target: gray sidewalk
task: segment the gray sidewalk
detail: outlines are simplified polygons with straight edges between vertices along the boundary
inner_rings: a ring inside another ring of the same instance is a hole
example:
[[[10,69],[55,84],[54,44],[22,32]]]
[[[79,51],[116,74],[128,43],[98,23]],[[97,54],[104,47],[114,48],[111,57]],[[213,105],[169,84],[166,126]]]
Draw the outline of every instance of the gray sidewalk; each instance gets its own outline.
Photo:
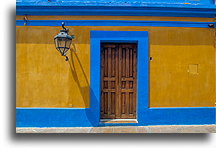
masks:
[[[58,128],[16,128],[16,133],[216,133],[216,125],[166,125],[164,126],[117,126],[97,127],[76,127]]]

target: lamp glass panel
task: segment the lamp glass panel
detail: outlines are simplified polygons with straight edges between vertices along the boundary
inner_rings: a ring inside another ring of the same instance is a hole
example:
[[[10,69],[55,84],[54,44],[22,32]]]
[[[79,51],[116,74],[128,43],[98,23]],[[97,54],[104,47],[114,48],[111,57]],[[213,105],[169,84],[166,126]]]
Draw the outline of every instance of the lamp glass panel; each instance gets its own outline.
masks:
[[[71,43],[72,40],[68,39],[67,39],[66,44],[66,48],[68,48],[69,50]]]
[[[67,48],[65,48],[64,55],[66,55],[69,49]]]
[[[70,47],[72,40],[70,38],[64,37],[58,37],[54,39],[55,44],[56,48],[61,54],[61,55],[65,56]]]
[[[65,48],[59,48],[59,50],[62,56],[63,54],[64,56],[64,52]]]
[[[58,47],[65,47],[66,38],[58,38]]]
[[[58,48],[58,42],[57,38],[54,39],[55,45],[55,47]]]

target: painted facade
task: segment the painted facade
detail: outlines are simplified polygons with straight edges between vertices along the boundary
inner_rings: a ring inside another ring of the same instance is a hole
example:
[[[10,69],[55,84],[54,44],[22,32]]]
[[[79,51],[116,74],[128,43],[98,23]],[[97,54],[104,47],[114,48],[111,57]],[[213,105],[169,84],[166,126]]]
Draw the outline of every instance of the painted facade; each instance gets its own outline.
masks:
[[[16,29],[16,127],[57,127],[123,125],[154,125],[199,124],[215,124],[215,21],[216,7],[213,0],[185,1],[180,0],[163,2],[159,0],[153,2],[144,0],[136,1],[102,1],[74,2],[70,0],[62,2],[57,0],[45,1],[46,0],[34,1],[17,0]],[[138,47],[137,74],[137,101],[136,105],[137,111],[137,123],[100,123],[100,42],[136,42]],[[61,28],[61,22],[65,22],[66,26],[75,37],[68,53],[69,61],[65,63],[64,59],[55,48],[53,41],[54,36],[58,33]]]

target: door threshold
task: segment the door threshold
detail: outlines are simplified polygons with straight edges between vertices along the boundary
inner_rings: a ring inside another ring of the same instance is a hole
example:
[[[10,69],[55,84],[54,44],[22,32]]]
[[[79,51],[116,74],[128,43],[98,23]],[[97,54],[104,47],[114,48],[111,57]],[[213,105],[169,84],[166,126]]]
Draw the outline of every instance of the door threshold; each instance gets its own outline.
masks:
[[[100,119],[100,123],[138,123],[136,119]]]

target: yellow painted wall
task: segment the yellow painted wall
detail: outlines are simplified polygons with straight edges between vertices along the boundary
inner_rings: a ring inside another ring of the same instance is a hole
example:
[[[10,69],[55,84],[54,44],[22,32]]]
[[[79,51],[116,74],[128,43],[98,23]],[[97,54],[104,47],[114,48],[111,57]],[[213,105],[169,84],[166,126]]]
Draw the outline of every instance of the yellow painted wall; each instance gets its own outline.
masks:
[[[16,32],[16,91],[16,102],[17,107],[88,107],[89,105],[89,44],[79,41],[83,40],[87,40],[87,37],[83,37],[79,38],[77,37],[75,46],[78,50],[75,52],[69,52],[69,57],[70,61],[66,62],[60,54],[55,48],[53,40],[54,36],[59,32],[60,27],[17,27]],[[80,32],[75,34],[79,34],[82,32],[80,29]]]
[[[70,50],[75,50],[68,53],[70,61],[68,62],[64,61],[64,57],[60,56],[53,43],[53,38],[60,30],[61,26],[57,27],[41,26],[35,27],[25,26],[16,28],[16,91],[16,102],[17,107],[89,107],[89,74],[90,66],[89,62],[90,58],[89,33],[90,30],[105,30],[136,31],[149,31],[149,56],[153,58],[149,63],[149,99],[150,107],[205,107],[214,106],[215,100],[215,54],[214,41],[215,33],[214,29],[204,28],[149,27],[133,27],[95,26],[78,27],[66,26],[70,29],[70,33],[75,35],[74,43]]]

